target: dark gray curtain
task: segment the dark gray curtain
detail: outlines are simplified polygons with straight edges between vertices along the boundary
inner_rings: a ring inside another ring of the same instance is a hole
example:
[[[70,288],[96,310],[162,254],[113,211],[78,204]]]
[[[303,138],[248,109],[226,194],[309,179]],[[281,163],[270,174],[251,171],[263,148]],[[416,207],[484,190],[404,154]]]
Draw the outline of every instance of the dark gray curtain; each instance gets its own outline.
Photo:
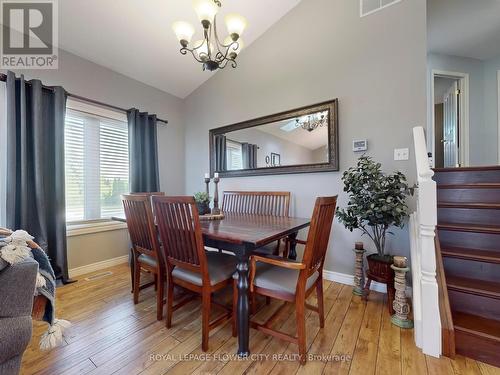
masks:
[[[215,171],[225,171],[227,170],[227,166],[226,143],[226,137],[223,135],[216,135],[215,138]]]
[[[257,154],[258,146],[254,144],[246,143],[242,143],[242,155],[243,169],[253,169],[257,168]]]
[[[157,152],[157,119],[156,115],[150,115],[146,112],[141,112],[136,109],[130,109],[127,113],[128,122],[129,142],[130,185],[130,192],[159,192],[158,150]]]
[[[14,73],[8,71],[6,84],[7,106],[7,226],[12,229],[22,229],[34,236],[36,241],[48,254],[56,276],[65,282],[69,281],[67,260],[65,205],[64,138],[64,131],[66,100],[66,92],[62,87],[44,88],[39,80],[25,81],[23,76],[16,78]]]

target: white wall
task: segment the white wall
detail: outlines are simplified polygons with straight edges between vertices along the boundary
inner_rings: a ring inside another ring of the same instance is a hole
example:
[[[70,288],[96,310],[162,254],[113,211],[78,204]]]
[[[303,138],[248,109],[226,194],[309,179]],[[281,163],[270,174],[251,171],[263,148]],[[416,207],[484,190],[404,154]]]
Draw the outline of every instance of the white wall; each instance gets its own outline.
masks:
[[[171,194],[181,194],[185,191],[184,182],[184,129],[182,115],[182,100],[174,96],[69,53],[60,49],[59,60],[59,70],[27,70],[17,71],[16,74],[24,74],[27,79],[35,78],[40,79],[45,85],[62,85],[68,92],[125,108],[135,107],[143,111],[147,111],[169,121],[167,127],[159,123],[158,132],[160,183],[161,190]],[[68,247],[69,269],[101,261],[128,253],[128,235],[126,229],[72,237],[68,238]],[[0,114],[6,113],[3,107],[5,103],[0,90]]]
[[[313,152],[309,149],[273,135],[259,130],[257,128],[241,129],[234,132],[226,133],[227,138],[233,140],[243,143],[244,142],[255,144],[259,147],[257,154],[257,167],[262,168],[266,167],[266,156],[271,157],[271,152],[280,154],[281,165],[288,165],[307,164],[313,162]],[[322,161],[325,162],[327,158]]]
[[[188,97],[185,104],[186,144],[186,193],[203,190],[203,175],[208,169],[208,133],[210,129],[339,97],[340,172],[222,179],[221,189],[260,190],[284,190],[293,192],[291,215],[310,217],[316,196],[340,194],[339,205],[345,206],[346,198],[342,191],[341,172],[355,163],[358,156],[351,151],[353,139],[368,139],[370,147],[368,154],[381,162],[387,171],[402,170],[413,182],[415,173],[413,151],[409,161],[393,162],[393,148],[412,147],[411,128],[426,123],[426,17],[425,0],[407,0],[365,18],[359,18],[359,2],[352,0],[304,0],[240,55],[238,69],[219,72]],[[360,239],[360,234],[347,232],[339,223],[335,223],[325,269],[352,274],[354,242]],[[388,241],[388,246],[392,253],[409,254],[408,235],[406,228]],[[365,237],[365,243],[372,249]]]
[[[487,137],[497,141],[497,149],[491,150],[491,154],[490,156],[493,164],[500,164],[500,159],[495,159],[495,151],[499,156],[498,151],[500,147],[498,143],[500,140],[498,132],[499,116],[500,107],[498,109],[498,80],[497,76],[500,69],[500,56],[497,57],[484,62],[484,120],[488,127]],[[490,145],[495,142],[489,141]]]
[[[492,165],[497,164],[497,139],[498,141],[497,132],[498,125],[497,118],[497,71],[500,67],[500,57],[486,61],[468,58],[438,54],[428,54],[428,123],[430,127],[431,111],[431,105],[433,105],[433,99],[430,94],[431,90],[430,82],[432,70],[441,70],[469,74],[470,87],[469,98],[469,106],[470,128],[469,133],[470,165]]]

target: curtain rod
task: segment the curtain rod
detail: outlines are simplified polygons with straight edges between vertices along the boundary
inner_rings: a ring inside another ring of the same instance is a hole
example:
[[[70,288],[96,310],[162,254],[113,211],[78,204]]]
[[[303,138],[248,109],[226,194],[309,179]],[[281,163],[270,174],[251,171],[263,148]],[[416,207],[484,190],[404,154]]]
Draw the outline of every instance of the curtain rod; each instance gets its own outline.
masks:
[[[129,110],[120,107],[105,103],[78,95],[74,94],[68,92],[67,95],[75,99],[84,101],[97,105],[110,108],[118,111],[125,112],[125,113]],[[7,78],[7,74],[0,73],[0,81],[5,82],[6,82]],[[157,118],[157,122],[161,122],[168,125],[168,121],[160,118]],[[49,90],[53,90],[53,87],[43,85],[42,87]]]
[[[231,142],[237,143],[241,145],[243,144],[242,142],[234,140],[235,139],[231,139],[226,137],[226,141],[227,140]],[[257,144],[257,149],[261,149],[260,148]]]

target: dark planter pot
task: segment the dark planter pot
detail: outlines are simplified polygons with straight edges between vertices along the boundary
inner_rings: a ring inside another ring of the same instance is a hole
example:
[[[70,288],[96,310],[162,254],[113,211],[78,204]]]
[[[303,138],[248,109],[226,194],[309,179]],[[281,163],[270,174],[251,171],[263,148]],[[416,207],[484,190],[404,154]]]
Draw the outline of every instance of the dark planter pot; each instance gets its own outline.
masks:
[[[393,256],[384,256],[382,257],[377,254],[372,254],[367,257],[368,265],[368,269],[366,273],[367,279],[368,279],[364,289],[365,299],[367,299],[371,282],[373,280],[387,285],[388,301],[387,305],[391,316],[394,314],[393,304],[395,292],[394,283],[394,271],[391,267],[393,260]]]
[[[210,213],[210,209],[209,204],[208,202],[198,202],[196,203],[199,214],[199,215],[203,215],[208,214]]]
[[[367,257],[368,265],[369,269],[368,273],[371,275],[374,280],[379,281],[390,281],[394,279],[394,271],[391,267],[393,260],[393,256],[384,256],[382,257],[377,254],[372,254]]]

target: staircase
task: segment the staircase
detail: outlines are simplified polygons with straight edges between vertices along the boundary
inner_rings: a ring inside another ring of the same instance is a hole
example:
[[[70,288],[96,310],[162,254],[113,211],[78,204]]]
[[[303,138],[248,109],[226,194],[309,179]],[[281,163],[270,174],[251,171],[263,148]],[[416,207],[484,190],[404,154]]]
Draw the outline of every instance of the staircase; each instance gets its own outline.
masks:
[[[500,367],[500,166],[488,167],[449,168],[435,169],[434,179],[437,183],[438,233],[445,276],[455,333],[455,348],[457,353]]]

